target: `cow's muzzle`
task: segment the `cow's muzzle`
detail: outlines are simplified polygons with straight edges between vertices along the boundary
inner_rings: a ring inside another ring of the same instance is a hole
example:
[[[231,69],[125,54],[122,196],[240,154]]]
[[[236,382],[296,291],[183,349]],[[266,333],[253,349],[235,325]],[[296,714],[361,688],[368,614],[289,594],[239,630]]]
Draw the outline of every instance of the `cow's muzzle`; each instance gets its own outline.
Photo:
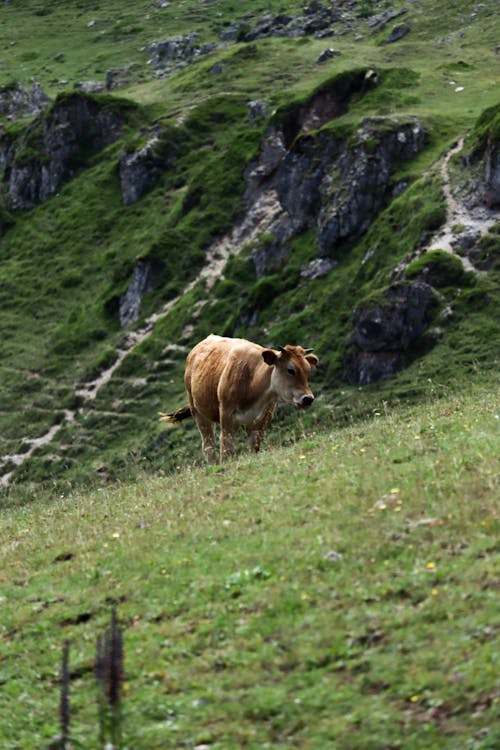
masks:
[[[304,408],[308,407],[312,404],[314,400],[314,396],[312,395],[303,395],[299,400],[296,405],[300,408]]]

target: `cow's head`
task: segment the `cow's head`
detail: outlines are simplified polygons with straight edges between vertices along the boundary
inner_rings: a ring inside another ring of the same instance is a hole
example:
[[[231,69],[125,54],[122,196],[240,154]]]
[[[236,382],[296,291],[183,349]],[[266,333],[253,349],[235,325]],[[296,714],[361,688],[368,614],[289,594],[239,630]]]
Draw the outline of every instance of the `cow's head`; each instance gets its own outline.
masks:
[[[314,397],[308,383],[309,373],[314,370],[319,361],[318,357],[311,353],[310,349],[305,350],[300,346],[287,345],[286,347],[280,347],[278,352],[272,349],[265,349],[262,353],[264,361],[273,368],[271,379],[272,386],[281,402],[292,404],[299,408],[304,408],[312,404]]]

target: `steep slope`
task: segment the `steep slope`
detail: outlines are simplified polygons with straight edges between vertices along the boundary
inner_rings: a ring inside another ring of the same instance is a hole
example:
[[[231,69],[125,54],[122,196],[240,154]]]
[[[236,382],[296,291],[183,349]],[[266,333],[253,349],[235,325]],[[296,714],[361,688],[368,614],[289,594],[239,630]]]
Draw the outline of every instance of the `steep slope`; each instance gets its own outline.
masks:
[[[4,52],[26,93],[8,79],[1,95],[5,120],[0,140],[3,198],[0,219],[2,333],[1,482],[108,480],[145,463],[166,469],[198,453],[195,432],[162,433],[155,414],[183,400],[182,363],[190,346],[211,330],[277,345],[289,342],[315,346],[322,362],[318,376],[322,397],[310,419],[321,425],[340,420],[396,399],[418,397],[433,382],[456,382],[492,366],[498,333],[492,313],[498,280],[498,121],[496,103],[494,3],[453,2],[445,15],[433,4],[311,3],[306,10],[291,2],[285,18],[271,2],[261,9],[243,2],[237,14],[224,2],[209,3],[201,15],[198,3],[186,2],[182,18],[175,18],[175,5],[94,3],[92,15],[85,6],[28,2],[22,8],[6,6],[3,32],[13,44]],[[51,27],[34,59],[31,55],[20,18],[33,30]],[[35,68],[42,87],[54,98],[48,105],[37,89],[30,95],[27,84]],[[75,39],[75,53],[62,50],[62,21]],[[104,81],[87,81],[112,62]],[[64,83],[52,74],[55,64],[68,72]],[[120,96],[87,92],[118,87]],[[471,130],[462,150],[451,150]],[[77,82],[79,93],[66,93]],[[122,70],[127,54],[132,66]]]

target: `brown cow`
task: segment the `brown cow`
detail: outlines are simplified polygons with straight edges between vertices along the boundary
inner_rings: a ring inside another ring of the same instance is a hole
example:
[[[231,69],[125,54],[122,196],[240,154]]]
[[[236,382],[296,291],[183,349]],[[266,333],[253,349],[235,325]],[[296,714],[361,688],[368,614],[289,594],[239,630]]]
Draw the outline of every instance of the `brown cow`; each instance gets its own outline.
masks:
[[[184,379],[190,406],[185,406],[170,414],[164,414],[161,418],[170,423],[177,423],[191,416],[195,419],[202,438],[202,451],[209,462],[216,462],[215,423],[221,423],[220,455],[221,461],[233,453],[233,435],[241,428],[245,429],[249,437],[250,448],[255,452],[259,451],[264,430],[271,421],[277,403],[293,404],[300,409],[312,404],[314,397],[309,386],[308,377],[319,361],[317,357],[301,347],[288,345],[278,350],[267,348],[243,339],[221,337],[211,334],[193,348],[187,358]]]

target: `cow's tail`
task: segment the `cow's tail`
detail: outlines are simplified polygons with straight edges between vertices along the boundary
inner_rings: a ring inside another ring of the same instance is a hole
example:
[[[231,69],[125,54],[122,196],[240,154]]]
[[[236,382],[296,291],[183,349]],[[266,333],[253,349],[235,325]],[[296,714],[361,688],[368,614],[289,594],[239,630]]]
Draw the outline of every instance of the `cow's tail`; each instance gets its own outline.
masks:
[[[166,422],[169,424],[177,424],[188,418],[192,416],[190,407],[187,405],[180,408],[172,413],[164,413],[160,412],[160,421]]]

